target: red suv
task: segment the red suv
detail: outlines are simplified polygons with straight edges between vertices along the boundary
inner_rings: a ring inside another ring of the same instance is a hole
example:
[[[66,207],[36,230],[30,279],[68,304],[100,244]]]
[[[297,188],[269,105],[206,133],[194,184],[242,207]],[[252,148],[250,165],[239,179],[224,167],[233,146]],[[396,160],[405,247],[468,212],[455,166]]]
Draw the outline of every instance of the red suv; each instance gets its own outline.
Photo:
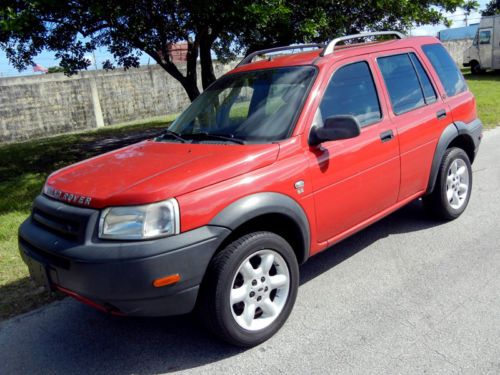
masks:
[[[432,37],[405,37],[395,32],[378,32],[335,39],[327,45],[301,45],[256,52],[246,57],[238,66],[211,85],[161,136],[72,165],[49,175],[41,195],[34,202],[32,214],[19,228],[19,250],[33,278],[99,309],[117,315],[162,316],[187,313],[195,309],[214,332],[227,341],[240,346],[252,346],[270,338],[283,324],[294,306],[299,282],[298,264],[419,197],[427,208],[441,219],[455,219],[465,210],[471,193],[472,179],[471,167],[482,136],[482,124],[477,117],[475,100],[459,70],[439,41]],[[366,43],[345,43],[366,36],[373,39]],[[283,56],[284,49],[303,51]]]

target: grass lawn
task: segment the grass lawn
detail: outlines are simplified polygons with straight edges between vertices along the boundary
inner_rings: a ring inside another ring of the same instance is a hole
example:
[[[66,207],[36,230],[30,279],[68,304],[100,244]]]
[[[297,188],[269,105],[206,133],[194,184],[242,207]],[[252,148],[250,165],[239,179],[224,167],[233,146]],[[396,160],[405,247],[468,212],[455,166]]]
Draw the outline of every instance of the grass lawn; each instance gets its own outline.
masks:
[[[32,201],[40,192],[48,174],[66,165],[154,136],[172,120],[171,117],[155,121],[124,126],[106,128],[95,131],[66,135],[14,144],[0,145],[0,321],[37,307],[62,296],[57,294],[50,296],[40,288],[35,288],[28,276],[27,268],[20,258],[17,245],[17,229],[21,223],[29,214]]]
[[[462,70],[470,89],[474,94],[476,98],[479,118],[483,121],[484,126],[487,128],[492,128],[500,125],[500,72],[488,72],[478,75],[474,75],[470,74],[470,69]]]
[[[20,313],[30,310],[62,296],[54,295],[50,296],[33,286],[29,278],[26,267],[19,257],[17,245],[17,229],[20,224],[29,214],[31,203],[40,192],[47,175],[51,172],[67,165],[98,154],[152,137],[168,124],[170,119],[166,119],[118,127],[111,127],[89,132],[59,136],[40,140],[0,146],[0,321]],[[500,125],[500,73],[487,73],[473,77],[468,70],[463,70],[471,91],[476,95],[479,116],[487,129]]]

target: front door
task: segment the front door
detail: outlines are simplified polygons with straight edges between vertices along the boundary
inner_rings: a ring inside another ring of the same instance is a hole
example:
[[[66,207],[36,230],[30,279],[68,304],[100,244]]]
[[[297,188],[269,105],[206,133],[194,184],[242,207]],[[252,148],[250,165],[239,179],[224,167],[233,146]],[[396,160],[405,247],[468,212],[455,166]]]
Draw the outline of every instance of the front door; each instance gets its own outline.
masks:
[[[372,72],[372,63],[368,59],[339,63],[333,68],[333,74],[325,89],[312,126],[322,126],[324,119],[334,115],[354,115],[361,125],[361,134],[356,138],[338,141],[327,142],[315,147],[310,147],[309,160],[315,201],[318,242],[334,241],[371,217],[395,204],[398,196],[400,179],[400,170],[399,151],[397,134],[394,126],[385,112],[385,105],[378,94],[380,83],[375,81]]]
[[[479,29],[478,39],[479,45],[479,50],[480,62],[481,68],[486,69],[492,68],[493,52],[493,28],[485,28],[483,29]]]

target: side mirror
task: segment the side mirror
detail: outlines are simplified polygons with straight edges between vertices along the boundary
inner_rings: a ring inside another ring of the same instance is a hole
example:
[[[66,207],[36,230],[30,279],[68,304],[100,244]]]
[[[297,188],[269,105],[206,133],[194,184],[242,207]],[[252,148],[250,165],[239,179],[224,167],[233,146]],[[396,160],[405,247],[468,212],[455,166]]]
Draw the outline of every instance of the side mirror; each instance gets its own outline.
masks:
[[[355,117],[351,115],[338,115],[329,117],[324,121],[324,125],[320,128],[316,127],[312,127],[309,137],[309,145],[314,146],[318,145],[324,142],[337,140],[348,139],[356,137],[360,134],[360,127],[359,123]]]

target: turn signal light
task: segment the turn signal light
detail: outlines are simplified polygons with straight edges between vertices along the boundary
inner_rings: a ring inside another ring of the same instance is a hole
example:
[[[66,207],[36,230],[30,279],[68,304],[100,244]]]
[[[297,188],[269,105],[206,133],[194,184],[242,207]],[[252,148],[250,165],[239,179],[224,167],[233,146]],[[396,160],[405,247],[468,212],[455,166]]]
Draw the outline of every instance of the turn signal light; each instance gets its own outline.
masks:
[[[154,287],[161,287],[173,284],[178,282],[181,278],[179,274],[174,274],[165,277],[154,280],[153,283]]]

